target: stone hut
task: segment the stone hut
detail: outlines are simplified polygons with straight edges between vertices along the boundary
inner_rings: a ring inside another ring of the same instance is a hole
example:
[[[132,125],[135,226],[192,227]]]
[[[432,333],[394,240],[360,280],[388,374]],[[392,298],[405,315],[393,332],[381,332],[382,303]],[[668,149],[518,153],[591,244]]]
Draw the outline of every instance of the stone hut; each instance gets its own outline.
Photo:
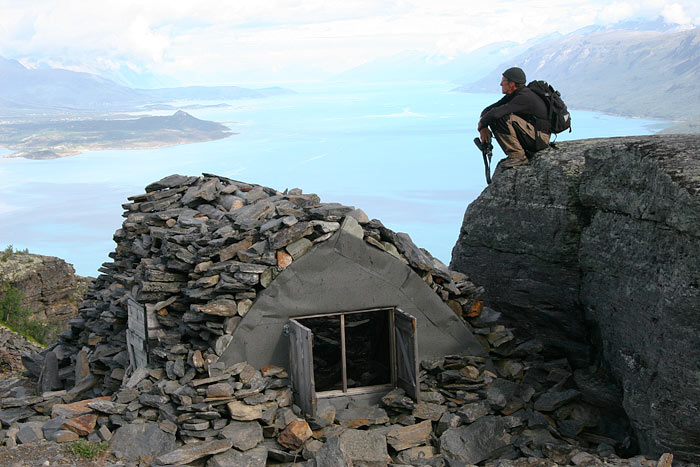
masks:
[[[123,226],[113,236],[118,245],[88,293],[79,315],[54,349],[64,370],[60,371],[65,386],[88,387],[96,395],[113,393],[131,372],[140,367],[163,368],[167,376],[187,380],[207,371],[211,376],[244,360],[254,367],[276,366],[290,370],[296,401],[308,414],[314,412],[316,397],[361,399],[384,394],[395,385],[418,397],[418,360],[433,356],[486,354],[460,316],[472,308],[480,292],[463,274],[453,272],[429,253],[416,247],[408,235],[391,231],[356,208],[333,203],[321,203],[319,197],[297,189],[281,191],[206,174],[200,177],[172,175],[146,187],[146,193],[128,198]]]

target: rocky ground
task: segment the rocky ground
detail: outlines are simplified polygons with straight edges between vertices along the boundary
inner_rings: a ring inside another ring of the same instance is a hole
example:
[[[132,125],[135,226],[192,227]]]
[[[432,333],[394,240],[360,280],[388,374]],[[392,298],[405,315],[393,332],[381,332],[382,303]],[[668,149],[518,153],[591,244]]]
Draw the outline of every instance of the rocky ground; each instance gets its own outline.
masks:
[[[337,409],[320,401],[317,416],[304,419],[292,402],[285,371],[277,367],[257,370],[243,363],[220,373],[187,382],[181,378],[170,379],[163,371],[137,371],[115,395],[71,404],[67,390],[35,396],[35,381],[14,376],[0,382],[0,420],[3,424],[0,466],[184,465],[217,466],[309,465],[408,465],[459,466],[477,464],[492,467],[552,467],[556,465],[660,467],[671,466],[670,454],[655,460],[633,455],[634,443],[624,420],[616,420],[607,409],[591,404],[595,392],[583,374],[574,374],[565,360],[545,360],[540,342],[519,340],[499,322],[499,312],[486,308],[469,318],[480,341],[490,349],[491,362],[484,358],[451,356],[421,362],[421,402],[415,403],[399,389],[386,394],[378,406]],[[81,438],[93,441],[109,440],[112,448],[103,457],[90,461],[79,458],[68,449],[68,442]],[[181,402],[174,413],[165,419],[171,399]],[[186,443],[175,442],[175,431]]]
[[[104,464],[84,460],[72,453],[67,444],[44,441],[37,443],[18,445],[14,447],[0,447],[0,465],[5,467],[18,466],[46,465],[55,466],[77,466],[84,467]],[[20,356],[25,353],[34,353],[43,350],[29,341],[4,327],[0,327],[0,380],[1,384],[11,378],[20,376],[24,369]],[[35,386],[32,381],[24,379],[29,391]]]
[[[0,449],[0,465],[7,467],[50,466],[53,467],[85,467],[102,466],[119,463],[108,455],[92,460],[87,460],[73,453],[68,445],[47,441],[36,443],[16,446],[11,448],[4,447]]]

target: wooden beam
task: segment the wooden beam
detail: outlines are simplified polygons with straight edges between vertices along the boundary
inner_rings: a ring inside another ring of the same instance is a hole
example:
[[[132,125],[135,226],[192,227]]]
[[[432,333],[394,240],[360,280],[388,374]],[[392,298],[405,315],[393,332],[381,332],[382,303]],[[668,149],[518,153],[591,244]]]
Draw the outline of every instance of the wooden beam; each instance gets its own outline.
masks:
[[[342,378],[343,392],[347,393],[348,389],[347,373],[346,350],[345,327],[345,315],[340,313],[341,349]]]

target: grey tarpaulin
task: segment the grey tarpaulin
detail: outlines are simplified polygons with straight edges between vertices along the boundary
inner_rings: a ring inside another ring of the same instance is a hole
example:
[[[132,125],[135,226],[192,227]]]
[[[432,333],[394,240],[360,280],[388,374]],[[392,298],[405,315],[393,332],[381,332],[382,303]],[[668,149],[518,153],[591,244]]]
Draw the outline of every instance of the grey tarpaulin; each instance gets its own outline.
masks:
[[[267,365],[276,365],[289,368],[288,342],[283,333],[283,327],[290,318],[308,315],[396,306],[417,318],[419,358],[456,354],[485,356],[485,351],[464,323],[410,267],[391,255],[367,244],[362,238],[362,230],[353,218],[347,216],[342,227],[331,239],[315,246],[286,269],[258,297],[233,334],[232,342],[220,357],[227,364],[245,361],[257,368]]]

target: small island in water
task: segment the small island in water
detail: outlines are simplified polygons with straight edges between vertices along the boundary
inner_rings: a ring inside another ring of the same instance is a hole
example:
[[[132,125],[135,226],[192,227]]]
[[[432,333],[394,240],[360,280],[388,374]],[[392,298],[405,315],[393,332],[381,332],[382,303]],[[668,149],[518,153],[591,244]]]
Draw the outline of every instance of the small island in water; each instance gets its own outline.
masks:
[[[236,133],[223,124],[198,119],[183,111],[179,110],[171,116],[149,116],[125,119],[82,119],[0,124],[0,146],[16,151],[3,157],[22,157],[30,159],[50,159],[76,155],[86,151],[118,149],[150,149],[181,144],[209,141],[226,138]]]

